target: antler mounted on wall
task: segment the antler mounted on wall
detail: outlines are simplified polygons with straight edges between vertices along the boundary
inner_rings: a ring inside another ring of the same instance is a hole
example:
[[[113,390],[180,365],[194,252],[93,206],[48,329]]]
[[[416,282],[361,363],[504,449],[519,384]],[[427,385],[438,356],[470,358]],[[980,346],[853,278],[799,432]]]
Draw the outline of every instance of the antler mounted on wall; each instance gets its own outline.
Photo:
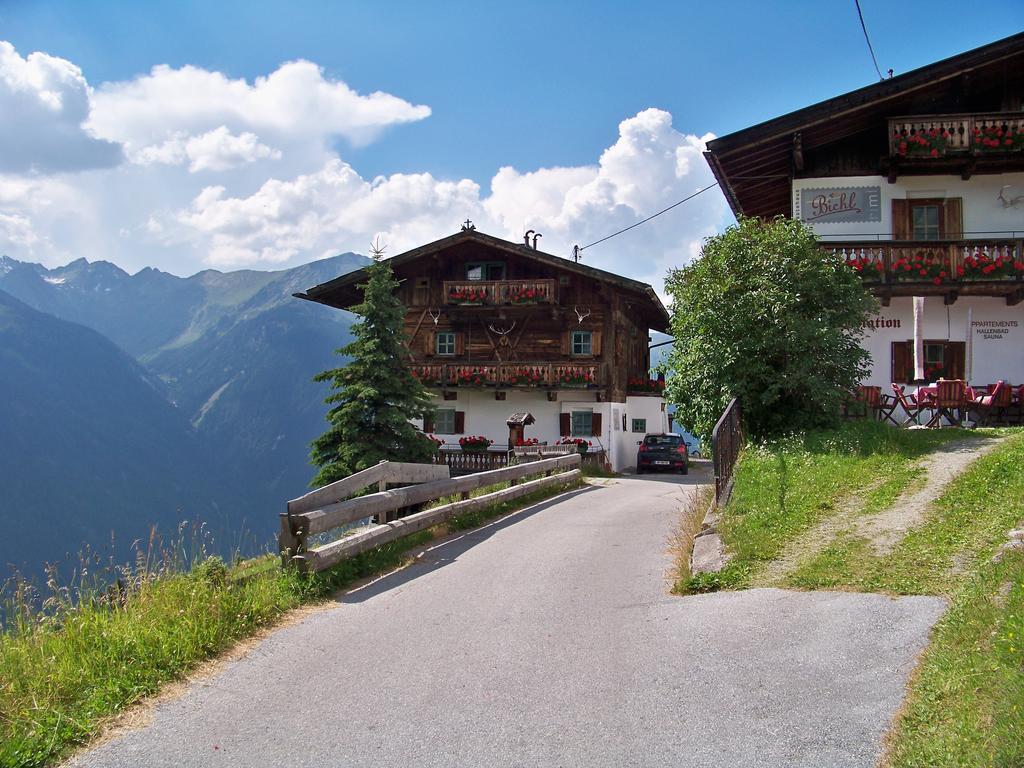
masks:
[[[582,325],[583,320],[591,315],[591,310],[587,307],[585,313],[581,312],[578,306],[574,306],[574,310],[577,316],[579,325]]]
[[[429,307],[427,311],[435,327],[438,323],[441,315],[441,310],[437,310],[436,312]]]
[[[500,337],[504,337],[508,335],[515,328],[516,324],[514,321],[511,326],[506,329],[500,329],[496,328],[492,323],[488,325],[489,330]]]

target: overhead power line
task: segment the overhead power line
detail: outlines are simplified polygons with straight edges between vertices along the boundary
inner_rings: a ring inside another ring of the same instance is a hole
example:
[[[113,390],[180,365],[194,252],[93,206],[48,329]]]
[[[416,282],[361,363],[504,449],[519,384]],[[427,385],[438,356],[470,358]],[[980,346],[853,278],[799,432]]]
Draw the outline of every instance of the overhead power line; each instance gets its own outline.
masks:
[[[860,5],[859,0],[855,0],[856,8],[866,43],[873,63],[880,80],[884,80],[885,79],[882,74],[877,61],[866,27],[862,11]]]
[[[585,246],[579,248],[578,251],[582,251],[606,241],[643,224],[677,207],[714,187],[718,186],[718,182],[714,182],[681,200],[650,216],[644,219]]]

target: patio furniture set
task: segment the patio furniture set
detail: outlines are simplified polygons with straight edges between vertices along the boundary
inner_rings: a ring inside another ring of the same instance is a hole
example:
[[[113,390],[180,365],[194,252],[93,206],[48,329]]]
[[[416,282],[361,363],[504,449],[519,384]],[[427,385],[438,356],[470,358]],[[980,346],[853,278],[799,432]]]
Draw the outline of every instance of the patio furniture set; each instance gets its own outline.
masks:
[[[1024,385],[1013,386],[1002,380],[986,386],[972,387],[962,380],[940,380],[932,385],[918,387],[915,391],[909,393],[903,385],[892,383],[893,395],[883,393],[880,386],[860,386],[845,409],[845,416],[862,415],[903,427],[922,424],[922,417],[926,418],[924,426],[935,428],[947,424],[960,426],[967,419],[980,426],[991,426],[997,424],[1024,424]]]

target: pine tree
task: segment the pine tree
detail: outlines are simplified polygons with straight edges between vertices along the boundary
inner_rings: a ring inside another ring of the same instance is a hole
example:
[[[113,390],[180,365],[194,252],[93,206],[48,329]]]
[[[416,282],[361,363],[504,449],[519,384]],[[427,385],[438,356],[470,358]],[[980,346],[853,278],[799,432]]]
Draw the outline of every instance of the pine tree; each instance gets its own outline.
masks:
[[[403,324],[406,310],[397,295],[398,285],[378,243],[371,250],[374,260],[366,269],[368,280],[363,286],[363,302],[352,309],[362,319],[351,327],[355,338],[349,345],[336,351],[351,360],[346,366],[325,371],[315,377],[316,381],[330,381],[332,392],[324,401],[331,407],[326,416],[331,427],[312,443],[311,462],[320,469],[310,484],[315,488],[384,461],[429,462],[434,452],[434,445],[409,420],[422,417],[434,411],[429,395],[423,386],[412,374],[407,362]]]

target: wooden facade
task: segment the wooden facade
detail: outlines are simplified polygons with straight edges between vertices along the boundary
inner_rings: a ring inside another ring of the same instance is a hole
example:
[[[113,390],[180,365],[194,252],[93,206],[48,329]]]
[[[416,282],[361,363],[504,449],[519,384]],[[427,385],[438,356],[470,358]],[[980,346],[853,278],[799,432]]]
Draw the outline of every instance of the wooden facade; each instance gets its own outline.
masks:
[[[469,229],[392,258],[392,268],[401,285],[399,295],[407,310],[405,330],[409,359],[415,374],[431,388],[526,388],[556,393],[561,390],[592,390],[599,400],[624,402],[630,380],[649,379],[649,329],[668,331],[668,314],[654,290],[648,285]],[[362,299],[357,287],[364,278],[361,270],[313,288],[298,297],[349,310]]]

